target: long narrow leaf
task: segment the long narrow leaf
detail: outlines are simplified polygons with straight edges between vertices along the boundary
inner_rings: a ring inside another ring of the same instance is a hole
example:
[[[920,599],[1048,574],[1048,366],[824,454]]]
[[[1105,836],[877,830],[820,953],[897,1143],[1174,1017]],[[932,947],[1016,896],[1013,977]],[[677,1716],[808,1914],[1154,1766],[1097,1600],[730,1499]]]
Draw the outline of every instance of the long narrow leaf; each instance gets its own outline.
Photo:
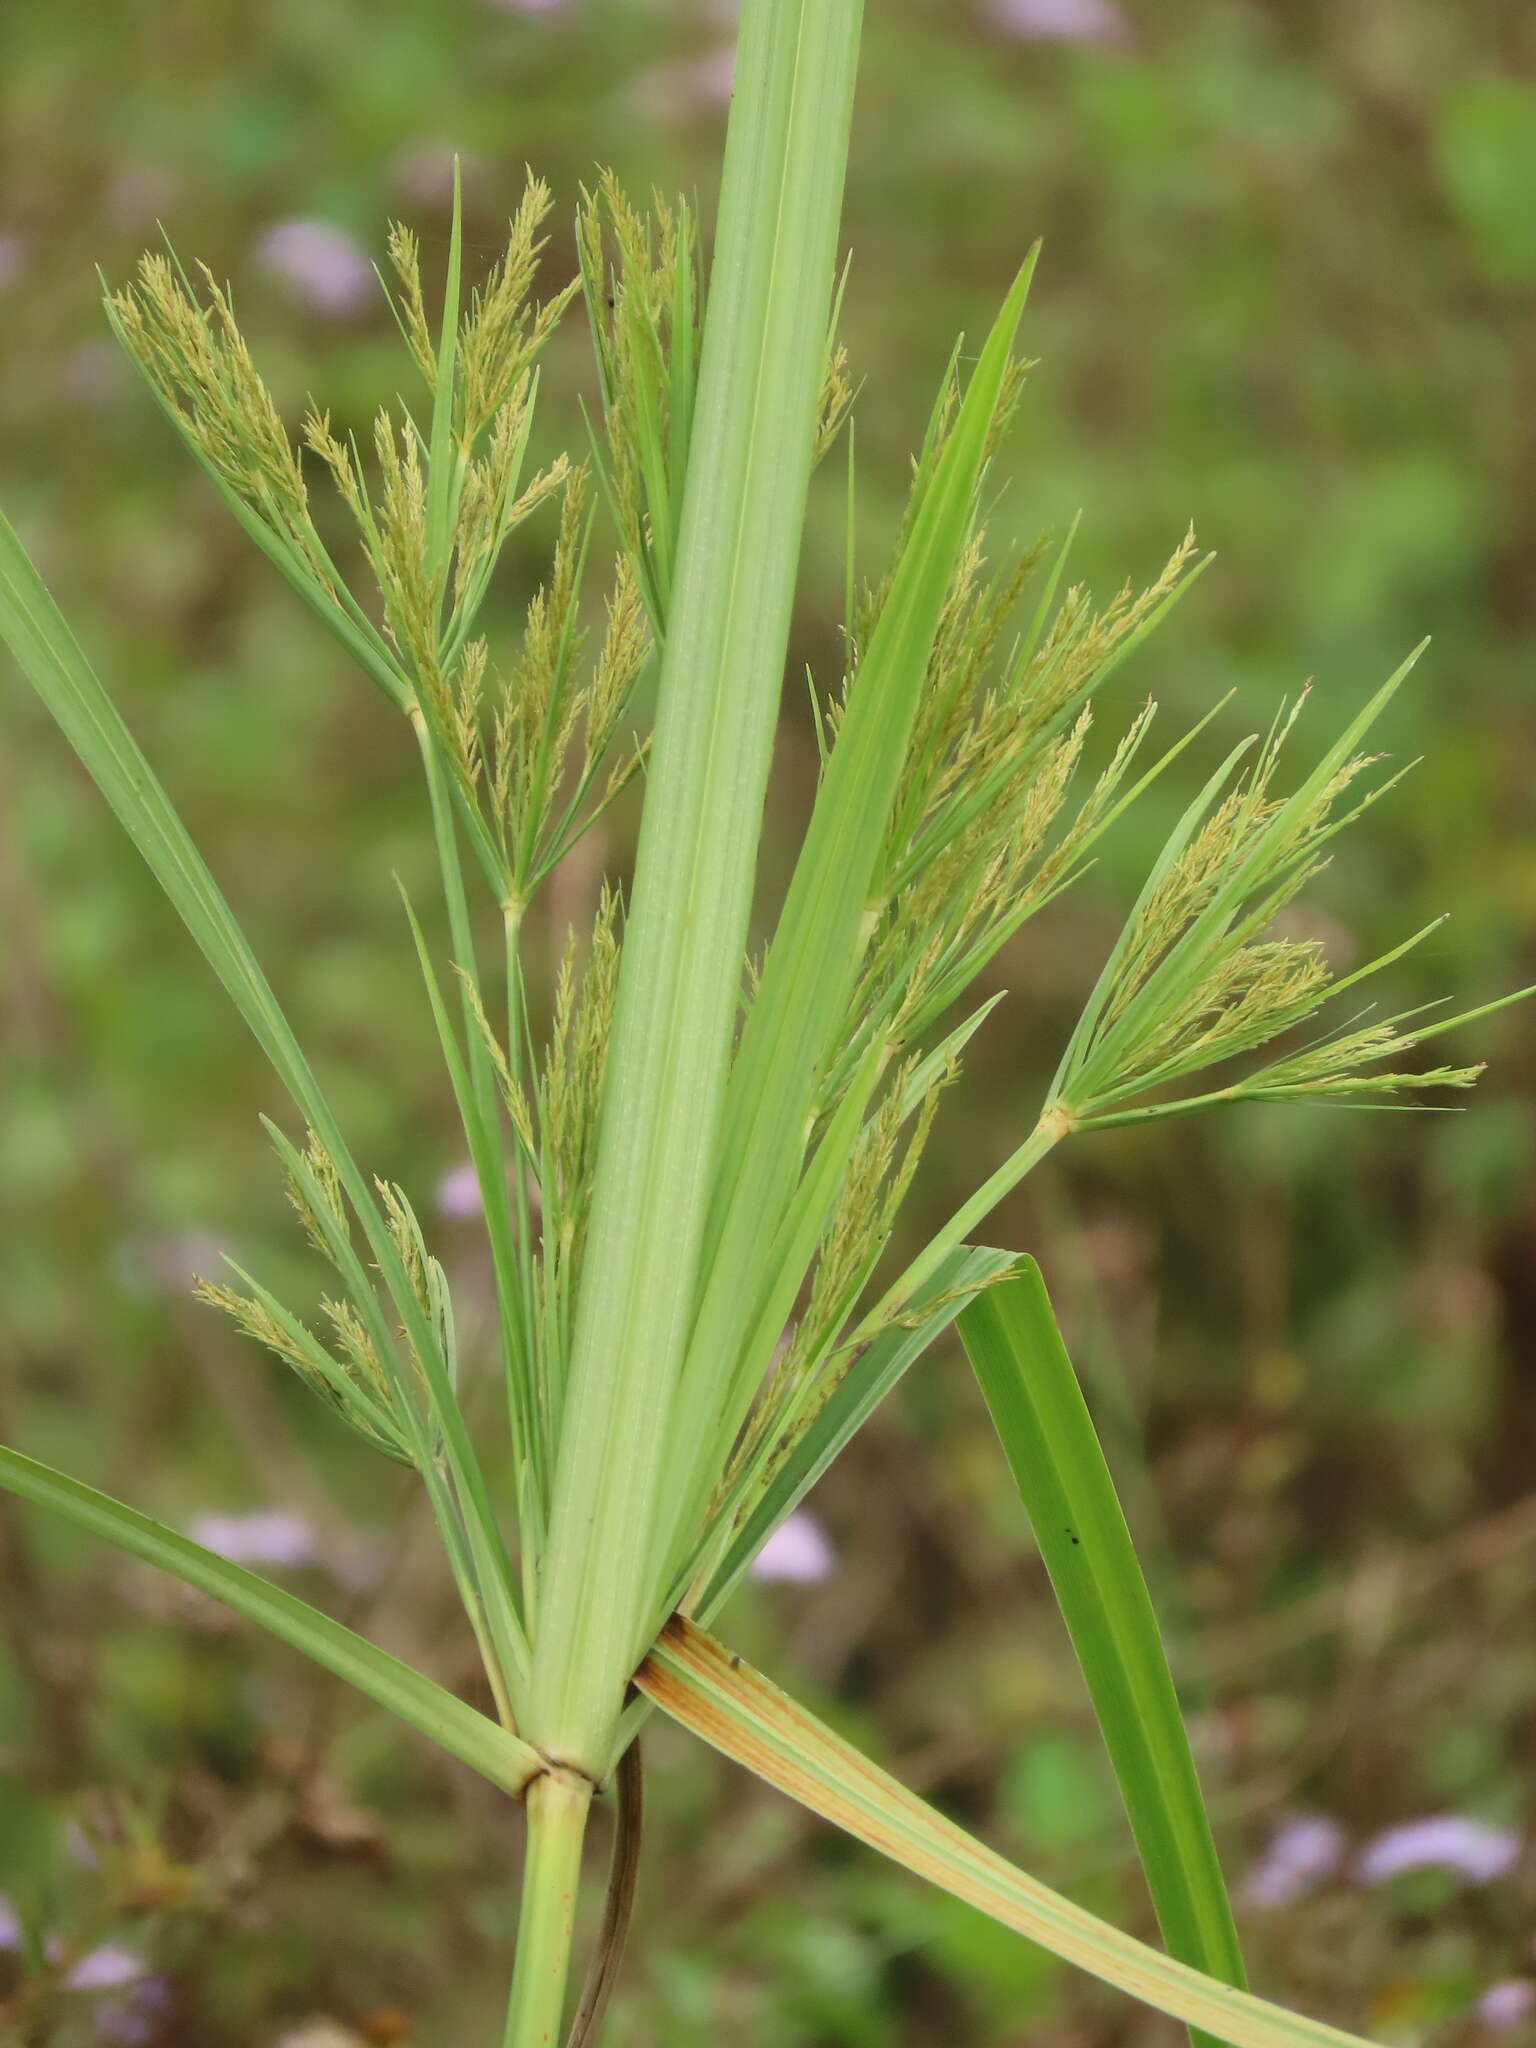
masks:
[[[1084,1675],[1127,1811],[1165,1942],[1172,1955],[1233,1986],[1246,1982],[1237,1934],[1189,1743],[1143,1573],[1088,1409],[1056,1324],[1044,1282],[1033,1259],[1023,1258],[1014,1274],[964,1307],[957,1324],[1031,1522]]]
[[[716,245],[643,820],[607,1060],[588,1246],[578,1301],[538,1621],[530,1731],[550,1753],[596,1769],[613,1738],[629,1674],[664,1613],[666,1559],[656,1535],[717,1145],[811,463],[862,10],[860,0],[749,0],[743,11]]]
[[[8,1447],[0,1447],[0,1486],[24,1500],[55,1510],[82,1528],[228,1606],[345,1681],[494,1784],[517,1796],[545,1766],[536,1750],[421,1673],[302,1600],[124,1504]]]
[[[379,1209],[373,1191],[351,1156],[329,1104],[232,912],[161,784],[104,689],[9,523],[0,514],[0,634],[149,866],[262,1047],[295,1104],[331,1155],[430,1386],[455,1484],[462,1501],[489,1621],[510,1673],[521,1670],[526,1652],[506,1559],[485,1480],[448,1381],[447,1369]]]
[[[701,1630],[677,1618],[668,1624],[634,1681],[645,1696],[722,1753],[897,1863],[1128,1995],[1239,2048],[1363,2048],[1359,2038],[1227,1986],[1141,1943],[1023,1873],[923,1802]]]
[[[8,521],[0,513],[0,634],[154,873],[261,1044],[291,1096],[307,1116],[315,1082],[244,939],[166,795],[87,662],[75,638],[37,574]]]

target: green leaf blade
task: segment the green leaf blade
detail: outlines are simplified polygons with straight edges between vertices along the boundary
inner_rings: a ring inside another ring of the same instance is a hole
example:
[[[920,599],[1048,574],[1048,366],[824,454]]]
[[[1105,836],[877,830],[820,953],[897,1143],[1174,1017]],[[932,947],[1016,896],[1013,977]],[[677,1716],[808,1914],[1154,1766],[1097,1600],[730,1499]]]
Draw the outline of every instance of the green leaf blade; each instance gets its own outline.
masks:
[[[733,1067],[721,1169],[720,1228],[760,1215],[763,1192],[783,1192],[798,1159],[797,1139],[817,1072],[845,1004],[860,956],[859,925],[906,756],[907,742],[953,573],[972,533],[971,514],[988,438],[1034,267],[1031,255],[997,317],[916,520],[868,651],[859,667]],[[786,1094],[799,1116],[785,1117]]]
[[[708,1387],[741,1344],[744,1305],[756,1298],[775,1227],[793,1198],[813,1096],[863,954],[860,931],[953,573],[972,535],[975,497],[1036,259],[1031,251],[994,324],[920,506],[867,654],[859,665],[731,1073],[705,1256],[705,1282],[684,1371],[685,1409],[695,1428],[678,1450],[683,1507],[697,1496],[716,1439],[703,1420],[713,1414]],[[742,1419],[740,1401],[726,1420],[729,1435]],[[679,1528],[672,1542],[686,1541],[690,1531]]]
[[[1185,1727],[1140,1563],[1074,1369],[1062,1342],[1038,1266],[1025,1257],[1012,1276],[970,1302],[957,1318],[960,1333],[1027,1511],[1079,1660],[1129,1817],[1162,1932],[1172,1955],[1239,1989],[1246,1982],[1240,1946]],[[1196,2034],[1197,2048],[1215,2048],[1209,2036]]]
[[[413,1668],[300,1599],[138,1511],[12,1448],[0,1446],[0,1486],[22,1499],[54,1511],[144,1563],[168,1573],[227,1606],[342,1679],[496,1785],[517,1797],[545,1765],[534,1748]]]

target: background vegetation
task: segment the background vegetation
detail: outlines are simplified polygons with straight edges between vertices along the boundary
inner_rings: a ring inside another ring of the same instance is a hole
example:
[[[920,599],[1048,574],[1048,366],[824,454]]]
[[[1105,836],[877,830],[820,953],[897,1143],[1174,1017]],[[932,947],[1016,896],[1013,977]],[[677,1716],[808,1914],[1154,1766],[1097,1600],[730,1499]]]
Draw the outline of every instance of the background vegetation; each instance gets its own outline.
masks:
[[[1026,324],[1032,376],[1002,528],[1058,530],[1084,506],[1078,567],[1101,591],[1155,573],[1191,516],[1221,559],[1117,684],[1187,715],[1235,684],[1202,762],[1312,674],[1331,732],[1426,630],[1436,643],[1387,717],[1393,754],[1427,758],[1348,838],[1306,912],[1342,961],[1451,911],[1389,993],[1474,999],[1531,978],[1536,884],[1536,20],[1519,0],[1166,0],[872,0],[845,234],[866,512],[893,523],[908,452],[957,322],[977,334],[1029,239],[1047,241]],[[1262,1109],[1080,1140],[1002,1212],[992,1238],[1036,1250],[1055,1291],[1155,1579],[1262,1987],[1389,2040],[1479,2040],[1536,2002],[1531,1758],[1536,1716],[1533,1026],[1520,1010],[1484,1030],[1495,1065],[1465,1114],[1421,1117]],[[552,181],[565,216],[601,161],[633,188],[712,192],[728,81],[729,9],[634,0],[459,0],[379,11],[354,0],[160,0],[96,11],[11,0],[0,181],[0,490],[240,910],[362,1150],[437,1210],[467,1318],[486,1281],[391,872],[423,887],[431,858],[409,745],[218,509],[107,341],[92,266],[120,281],[157,224],[227,277],[284,404],[362,423],[392,388],[398,345],[366,271],[396,213],[442,253],[452,151],[464,154],[470,250],[489,261],[529,161]],[[0,1501],[0,1892],[57,1930],[50,1972],[0,1923],[0,2040],[260,2047],[485,2039],[498,2021],[520,1830],[512,1809],[193,1597]],[[176,1522],[265,1512],[224,1537],[278,1547],[317,1598],[468,1683],[471,1659],[402,1488],[188,1291],[227,1245],[282,1283],[295,1255],[257,1118],[274,1087],[165,904],[23,687],[0,683],[0,1006],[6,1106],[0,1125],[0,1433]],[[1130,1926],[1150,1920],[1076,1671],[970,1377],[953,1344],[937,1352],[815,1497],[826,1554],[738,1602],[734,1638],[1014,1856]],[[617,2044],[1108,2044],[1161,2030],[963,1909],[923,1892],[658,1727],[637,1943],[613,2029]],[[1088,882],[1001,956],[994,982],[1026,995],[983,1034],[928,1155],[933,1223],[1018,1136],[1179,792],[1169,787],[1124,822]],[[829,666],[842,576],[838,484],[823,476],[807,553],[797,654]],[[813,739],[792,691],[779,767],[780,865],[811,786]],[[590,361],[574,318],[548,358],[546,427],[588,390]],[[549,900],[547,961],[598,888],[584,850]],[[543,566],[541,534],[498,599],[509,622]],[[619,812],[603,853],[622,865],[631,819]]]

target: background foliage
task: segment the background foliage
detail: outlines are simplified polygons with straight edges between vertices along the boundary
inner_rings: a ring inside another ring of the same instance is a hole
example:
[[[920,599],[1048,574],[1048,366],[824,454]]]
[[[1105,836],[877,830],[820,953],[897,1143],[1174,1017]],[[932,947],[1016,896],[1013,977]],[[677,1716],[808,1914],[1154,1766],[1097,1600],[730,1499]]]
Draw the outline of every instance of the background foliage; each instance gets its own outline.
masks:
[[[1450,910],[1389,991],[1403,1005],[1451,989],[1467,1003],[1532,976],[1536,722],[1536,22],[1517,0],[1168,0],[872,0],[845,231],[865,516],[890,530],[910,449],[957,323],[977,334],[1029,239],[1047,241],[1025,328],[1033,373],[1000,529],[1058,529],[1085,507],[1078,566],[1102,592],[1156,572],[1190,516],[1221,559],[1117,684],[1187,715],[1236,684],[1201,763],[1311,674],[1331,732],[1426,630],[1436,643],[1388,715],[1387,746],[1424,763],[1348,837],[1306,911],[1342,963]],[[1485,1030],[1495,1066],[1465,1114],[1416,1118],[1265,1109],[1080,1140],[1002,1212],[992,1238],[1036,1250],[1067,1320],[1185,1682],[1259,1986],[1390,2039],[1473,2039],[1520,2010],[1530,1928],[1536,1409],[1531,1020],[1519,1011]],[[163,0],[95,13],[11,0],[0,197],[0,490],[240,910],[362,1150],[432,1206],[466,1307],[488,1296],[474,1221],[454,1217],[457,1155],[391,873],[427,897],[428,843],[409,744],[218,509],[105,339],[92,266],[119,281],[161,221],[233,287],[282,404],[361,423],[393,389],[398,344],[361,268],[398,212],[442,255],[452,151],[464,153],[470,254],[488,262],[530,161],[569,214],[600,160],[632,187],[710,192],[722,129],[727,9],[577,0],[370,10],[354,0]],[[519,1831],[512,1810],[193,1598],[0,1503],[0,1891],[56,1930],[53,1961],[0,1947],[0,2030],[24,2041],[254,2044],[470,2040],[496,2023]],[[7,1103],[0,1129],[0,1432],[174,1521],[272,1509],[307,1591],[466,1682],[471,1658],[392,1477],[187,1293],[223,1245],[305,1290],[258,1122],[273,1086],[166,906],[24,690],[0,685],[0,1007]],[[1074,1665],[970,1378],[952,1345],[935,1356],[818,1493],[827,1575],[742,1596],[734,1637],[1009,1853],[1129,1925],[1149,1919]],[[659,1729],[640,1917],[616,2043],[1097,2043],[1159,2032],[964,1909],[924,1894]],[[1007,949],[993,977],[1017,996],[980,1037],[928,1155],[932,1223],[1024,1132],[1078,1004],[1179,796],[1171,786],[1123,822],[1088,881]],[[842,573],[838,480],[823,475],[806,556],[797,655],[830,668]],[[768,868],[780,876],[813,779],[813,738],[791,691]],[[1441,1815],[1436,1865],[1376,1882],[1382,1829]],[[550,965],[599,882],[583,852],[549,898],[541,940]],[[550,352],[544,432],[591,384],[574,318]],[[1286,1884],[1270,1845],[1299,1813],[1315,1816],[1319,1882]],[[531,531],[497,601],[507,629],[552,536]]]

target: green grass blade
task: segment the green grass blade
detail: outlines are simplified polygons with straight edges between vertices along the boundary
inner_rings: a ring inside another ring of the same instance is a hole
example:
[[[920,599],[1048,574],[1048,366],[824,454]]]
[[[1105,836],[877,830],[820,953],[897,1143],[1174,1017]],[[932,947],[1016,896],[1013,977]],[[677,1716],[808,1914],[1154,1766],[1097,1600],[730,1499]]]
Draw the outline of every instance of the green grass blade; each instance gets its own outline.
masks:
[[[1233,1986],[1245,1984],[1241,1952],[1223,1876],[1150,1596],[1104,1455],[1035,1261],[1024,1258],[1011,1277],[970,1302],[958,1317],[958,1327],[1028,1514],[1079,1660],[1129,1817],[1165,1942],[1172,1955]]]
[[[608,1057],[587,1259],[577,1311],[537,1635],[531,1732],[547,1752],[598,1769],[609,1747],[629,1675],[659,1622],[667,1568],[654,1536],[714,1165],[807,495],[861,19],[861,0],[746,0],[716,243],[643,823]]]
[[[512,1595],[511,1576],[486,1484],[430,1329],[368,1183],[350,1153],[329,1104],[233,914],[168,797],[91,667],[8,522],[0,514],[0,634],[151,869],[256,1038],[296,1106],[331,1155],[410,1340],[423,1361],[480,1577],[487,1613],[509,1670],[523,1668],[526,1650]]]
[[[730,1077],[718,1180],[711,1201],[704,1290],[684,1369],[676,1459],[679,1503],[687,1505],[704,1489],[720,1438],[713,1428],[720,1361],[738,1356],[746,1315],[760,1294],[777,1226],[794,1194],[816,1084],[845,1011],[861,955],[860,933],[946,596],[973,527],[975,497],[1035,260],[1032,252],[999,314],[918,512],[871,643],[858,669]]]
[[[519,1266],[509,1201],[500,1119],[493,1099],[488,1107],[478,1091],[458,1042],[419,921],[402,884],[401,892],[433,1019],[479,1187],[494,1271],[514,1456],[520,1481],[538,1482],[544,1469],[532,1450],[538,1422],[533,1363],[526,1352],[523,1313],[528,1287],[528,1277]],[[537,1529],[541,1516],[519,1516],[520,1528]],[[472,1045],[481,1043],[473,1014],[466,1025]],[[514,1172],[524,1172],[521,1154],[515,1154]]]
[[[345,1681],[493,1783],[516,1796],[544,1766],[533,1748],[416,1670],[293,1595],[133,1509],[13,1449],[0,1446],[0,1486],[24,1500],[57,1511],[78,1526],[218,1600]]]
[[[732,1071],[718,1182],[711,1219],[712,1284],[728,1298],[735,1285],[738,1264],[760,1232],[762,1217],[776,1217],[794,1185],[815,1079],[846,1008],[861,953],[859,935],[946,596],[971,533],[976,490],[1035,260],[1031,253],[995,323],[917,516],[867,651],[860,662]]]
[[[674,274],[670,334],[671,352],[668,402],[671,424],[670,475],[677,490],[686,474],[691,441],[696,393],[695,338],[696,306],[696,230],[691,216],[685,209],[680,213],[677,254]]]
[[[0,514],[0,634],[149,865],[260,1042],[289,1093],[310,1121],[309,1102],[318,1092],[314,1079],[246,942],[165,793],[100,684],[8,522]]]
[[[1023,1873],[923,1802],[702,1631],[676,1619],[667,1626],[635,1679],[640,1692],[715,1748],[870,1847],[1117,1989],[1236,2048],[1363,2048],[1358,2038],[1224,1984],[1132,1938]]]

